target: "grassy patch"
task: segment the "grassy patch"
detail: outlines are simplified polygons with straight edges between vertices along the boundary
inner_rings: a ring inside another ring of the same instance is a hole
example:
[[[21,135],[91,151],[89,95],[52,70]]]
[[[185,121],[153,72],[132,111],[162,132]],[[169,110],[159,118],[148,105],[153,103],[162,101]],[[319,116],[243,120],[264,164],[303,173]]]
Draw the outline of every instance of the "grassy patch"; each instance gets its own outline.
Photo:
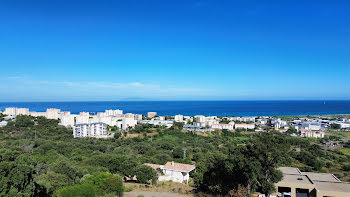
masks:
[[[350,149],[337,149],[337,153],[338,152],[344,155],[350,156]]]

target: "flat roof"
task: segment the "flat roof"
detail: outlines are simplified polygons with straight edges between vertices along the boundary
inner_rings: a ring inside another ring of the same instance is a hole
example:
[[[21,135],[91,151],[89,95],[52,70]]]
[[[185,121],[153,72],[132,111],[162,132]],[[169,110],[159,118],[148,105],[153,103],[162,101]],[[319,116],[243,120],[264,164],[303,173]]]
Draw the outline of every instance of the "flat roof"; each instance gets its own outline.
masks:
[[[322,173],[306,172],[302,172],[303,175],[307,175],[312,181],[316,181],[333,182],[342,182],[339,179],[332,174],[326,173]]]
[[[281,171],[282,171],[283,174],[289,174],[296,175],[300,175],[302,174],[298,168],[292,167],[281,167],[277,168]]]
[[[349,183],[341,182],[323,182],[315,181],[314,184],[316,185],[316,189],[322,191],[328,191],[343,192],[350,193],[350,185]]]
[[[280,182],[291,183],[306,184],[310,184],[311,185],[314,183],[305,175],[289,174],[285,174],[284,173],[283,178]]]

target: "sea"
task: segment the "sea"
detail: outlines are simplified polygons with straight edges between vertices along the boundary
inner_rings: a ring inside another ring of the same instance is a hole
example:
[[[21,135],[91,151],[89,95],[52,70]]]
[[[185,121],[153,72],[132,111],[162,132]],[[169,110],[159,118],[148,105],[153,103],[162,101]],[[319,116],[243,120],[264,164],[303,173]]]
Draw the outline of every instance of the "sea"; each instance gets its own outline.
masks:
[[[350,114],[350,100],[325,100],[327,101],[316,100],[253,100],[247,101],[103,101],[59,102],[0,102],[0,108],[3,112],[6,107],[20,107],[27,108],[31,111],[43,112],[48,108],[58,108],[64,111],[69,111],[74,114],[78,114],[80,112],[89,112],[93,114],[98,112],[102,112],[108,109],[121,109],[126,113],[147,114],[147,112],[154,111],[158,113],[158,115],[175,115],[179,114],[191,116],[197,115],[218,116],[271,116],[294,115],[320,115],[343,114]]]

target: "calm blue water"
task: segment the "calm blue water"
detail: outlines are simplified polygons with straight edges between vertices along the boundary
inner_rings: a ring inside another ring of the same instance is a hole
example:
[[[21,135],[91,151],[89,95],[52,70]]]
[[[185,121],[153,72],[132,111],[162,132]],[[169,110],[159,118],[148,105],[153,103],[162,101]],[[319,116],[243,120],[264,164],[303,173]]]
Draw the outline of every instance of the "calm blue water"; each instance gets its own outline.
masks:
[[[120,109],[124,110],[124,113],[132,113],[145,114],[150,111],[156,111],[160,115],[174,115],[178,114],[189,115],[204,115],[243,116],[286,115],[311,115],[334,114],[350,114],[350,100],[346,101],[127,101],[95,102],[0,102],[0,107],[2,111],[7,107],[25,107],[30,109],[30,111],[44,111],[48,108],[58,108],[64,111],[70,111],[73,113],[78,113],[82,111],[95,112],[100,112],[109,109]]]

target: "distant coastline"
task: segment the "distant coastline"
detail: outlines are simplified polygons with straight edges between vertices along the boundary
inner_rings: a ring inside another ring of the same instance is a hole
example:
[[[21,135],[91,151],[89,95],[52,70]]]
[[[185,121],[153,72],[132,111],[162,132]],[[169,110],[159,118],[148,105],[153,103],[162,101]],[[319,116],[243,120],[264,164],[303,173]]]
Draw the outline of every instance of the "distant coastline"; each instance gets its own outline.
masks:
[[[244,100],[238,100],[236,101],[75,101],[69,102],[65,101],[61,102],[0,102],[0,107],[2,111],[7,107],[23,107],[28,108],[32,111],[42,112],[49,108],[56,108],[74,113],[78,113],[82,111],[93,113],[101,112],[107,109],[121,109],[128,113],[145,114],[150,111],[155,111],[160,115],[175,115],[180,114],[192,116],[197,115],[235,116],[281,116],[326,115],[345,115],[350,114],[350,100]]]

